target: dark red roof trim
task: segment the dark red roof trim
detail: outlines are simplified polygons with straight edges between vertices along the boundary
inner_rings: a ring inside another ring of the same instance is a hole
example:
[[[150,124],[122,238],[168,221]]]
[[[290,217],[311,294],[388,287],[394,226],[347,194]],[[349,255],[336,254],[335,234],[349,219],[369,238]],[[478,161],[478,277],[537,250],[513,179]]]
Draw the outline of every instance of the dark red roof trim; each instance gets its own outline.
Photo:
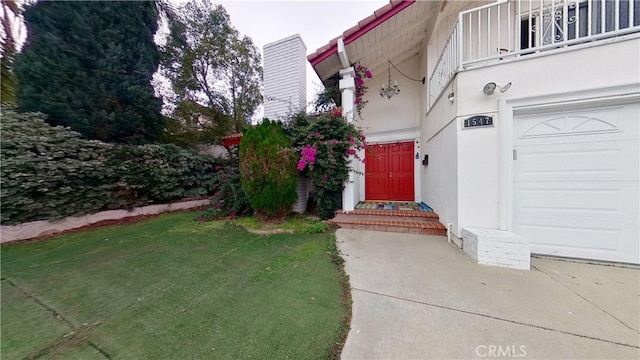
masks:
[[[346,45],[356,40],[382,23],[414,3],[417,0],[403,0],[398,3],[391,2],[391,7],[387,5],[381,9],[389,8],[386,11],[378,15],[376,10],[376,13],[368,18],[363,20],[364,24],[359,24],[345,32],[344,34],[351,33],[343,38],[345,45]],[[317,51],[308,57],[308,61],[314,66],[326,59],[337,52],[337,42],[328,47],[328,49],[319,52]],[[372,20],[366,20],[370,18]]]

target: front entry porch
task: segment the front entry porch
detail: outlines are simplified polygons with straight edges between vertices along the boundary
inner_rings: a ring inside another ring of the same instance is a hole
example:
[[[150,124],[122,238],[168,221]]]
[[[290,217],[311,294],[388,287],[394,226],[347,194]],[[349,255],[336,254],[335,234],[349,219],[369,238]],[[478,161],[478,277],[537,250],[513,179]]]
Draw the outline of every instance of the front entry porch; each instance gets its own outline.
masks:
[[[420,204],[411,202],[378,202],[366,201],[358,203],[353,211],[338,210],[335,217],[329,221],[335,224],[342,228],[390,232],[403,233],[410,233],[428,235],[440,235],[445,236],[447,232],[446,227],[439,222],[439,216],[423,203]]]

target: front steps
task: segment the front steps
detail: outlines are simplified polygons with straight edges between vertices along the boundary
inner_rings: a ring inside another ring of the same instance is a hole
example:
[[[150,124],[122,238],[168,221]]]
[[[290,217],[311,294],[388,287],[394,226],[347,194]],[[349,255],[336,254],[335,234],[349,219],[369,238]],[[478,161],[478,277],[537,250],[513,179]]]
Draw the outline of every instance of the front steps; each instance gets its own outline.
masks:
[[[403,233],[410,233],[428,235],[440,235],[445,236],[447,232],[446,227],[440,223],[438,215],[434,212],[416,211],[384,210],[356,209],[349,212],[341,210],[336,211],[336,216],[332,219],[328,221],[335,224],[342,228]]]

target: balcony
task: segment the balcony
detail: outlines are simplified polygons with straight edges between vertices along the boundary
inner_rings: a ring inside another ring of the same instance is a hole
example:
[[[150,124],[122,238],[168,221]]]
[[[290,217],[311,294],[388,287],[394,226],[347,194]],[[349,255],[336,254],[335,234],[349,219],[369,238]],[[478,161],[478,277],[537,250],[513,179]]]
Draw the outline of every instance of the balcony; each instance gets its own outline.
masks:
[[[640,32],[640,0],[503,0],[458,13],[457,21],[429,80],[429,104],[433,104],[458,71],[535,56],[542,53],[563,51],[578,45],[611,39]]]

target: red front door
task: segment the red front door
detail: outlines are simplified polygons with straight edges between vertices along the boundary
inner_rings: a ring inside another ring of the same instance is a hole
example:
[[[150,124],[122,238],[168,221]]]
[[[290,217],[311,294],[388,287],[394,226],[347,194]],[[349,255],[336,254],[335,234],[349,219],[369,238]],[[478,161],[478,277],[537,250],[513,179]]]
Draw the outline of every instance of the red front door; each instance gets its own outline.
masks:
[[[365,162],[365,196],[367,200],[387,200],[410,201],[414,201],[414,161],[413,142],[370,145],[366,146]]]

